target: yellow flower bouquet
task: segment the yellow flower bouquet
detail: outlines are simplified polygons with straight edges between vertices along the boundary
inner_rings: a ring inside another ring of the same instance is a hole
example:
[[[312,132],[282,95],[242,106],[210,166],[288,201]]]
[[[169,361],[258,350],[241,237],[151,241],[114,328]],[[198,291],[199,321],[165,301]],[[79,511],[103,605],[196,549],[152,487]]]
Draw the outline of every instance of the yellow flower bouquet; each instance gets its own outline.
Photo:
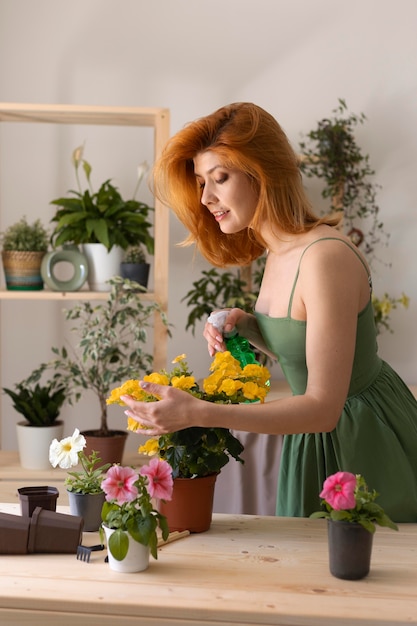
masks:
[[[179,356],[172,362],[176,365],[170,373],[164,370],[144,376],[143,380],[163,385],[172,386],[187,392],[199,399],[220,404],[234,404],[258,401],[263,403],[269,390],[270,372],[264,365],[250,364],[242,368],[239,362],[228,352],[217,352],[210,367],[210,375],[204,379],[201,387],[189,370],[185,354]],[[240,456],[243,450],[242,444],[228,429],[192,427],[179,431],[163,435],[156,439],[150,439],[139,449],[139,453],[159,456],[171,465],[174,478],[201,476],[219,472],[223,466],[227,464],[231,457],[242,463]],[[152,402],[159,399],[141,388],[138,380],[128,380],[120,387],[113,389],[106,403],[124,405],[121,396],[130,395],[139,401]],[[140,425],[134,420],[128,417],[128,429],[132,431],[140,430]]]

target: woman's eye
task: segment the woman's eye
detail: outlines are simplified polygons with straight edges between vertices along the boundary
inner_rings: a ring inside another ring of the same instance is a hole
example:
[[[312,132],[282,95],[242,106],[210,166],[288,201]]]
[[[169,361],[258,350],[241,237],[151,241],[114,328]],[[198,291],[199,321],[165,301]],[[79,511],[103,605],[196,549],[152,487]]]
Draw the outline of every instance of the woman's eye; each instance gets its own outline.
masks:
[[[227,177],[228,179],[227,175],[222,176],[219,180],[218,178],[215,182],[218,184],[223,184],[225,181],[226,183]]]

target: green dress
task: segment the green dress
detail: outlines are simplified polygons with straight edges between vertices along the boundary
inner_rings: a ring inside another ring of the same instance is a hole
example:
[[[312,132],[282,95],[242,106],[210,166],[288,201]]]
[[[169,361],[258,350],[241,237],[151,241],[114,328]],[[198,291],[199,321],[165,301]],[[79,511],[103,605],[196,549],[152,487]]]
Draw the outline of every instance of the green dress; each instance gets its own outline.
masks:
[[[326,477],[338,471],[345,471],[362,474],[370,487],[380,494],[377,501],[395,522],[417,522],[417,402],[407,386],[393,369],[378,356],[373,310],[371,300],[358,315],[356,345],[352,375],[347,399],[336,428],[332,432],[288,435],[284,437],[278,484],[277,515],[306,517],[321,508],[319,494]],[[278,358],[285,376],[294,395],[304,394],[307,384],[306,349],[306,322],[291,319],[292,300],[299,273],[298,267],[289,303],[287,318],[273,318],[256,312],[257,321],[267,346]],[[356,255],[356,250],[342,240],[338,240],[349,246]]]

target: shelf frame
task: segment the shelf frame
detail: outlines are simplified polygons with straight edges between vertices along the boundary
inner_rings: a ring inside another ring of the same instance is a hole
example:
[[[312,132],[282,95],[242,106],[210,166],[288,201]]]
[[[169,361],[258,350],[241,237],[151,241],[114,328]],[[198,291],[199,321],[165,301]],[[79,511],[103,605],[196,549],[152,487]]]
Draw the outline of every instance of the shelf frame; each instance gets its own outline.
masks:
[[[82,124],[89,125],[147,127],[153,128],[154,160],[158,158],[165,144],[169,140],[170,109],[158,107],[137,107],[49,104],[0,103],[0,123],[10,123]],[[169,233],[169,217],[167,209],[155,198],[154,227],[154,291],[143,295],[144,299],[155,299],[166,315],[168,311]],[[16,291],[0,289],[0,302],[4,300],[59,300],[63,301],[78,300],[102,300],[108,297],[106,292],[79,291],[62,293],[45,290],[37,291]],[[166,367],[168,332],[159,314],[155,314],[153,350],[153,365],[156,370]]]

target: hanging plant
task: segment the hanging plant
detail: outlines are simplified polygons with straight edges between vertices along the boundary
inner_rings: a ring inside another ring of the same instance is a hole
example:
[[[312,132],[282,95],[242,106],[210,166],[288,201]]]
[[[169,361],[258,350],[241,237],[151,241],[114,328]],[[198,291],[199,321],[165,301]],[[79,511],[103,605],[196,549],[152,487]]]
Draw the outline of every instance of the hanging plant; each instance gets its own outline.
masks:
[[[305,134],[306,139],[300,142],[301,157],[300,168],[306,178],[319,178],[325,183],[321,194],[324,199],[330,199],[330,212],[343,212],[343,222],[344,230],[356,245],[363,244],[364,253],[371,258],[373,258],[376,245],[380,243],[387,244],[389,236],[384,230],[384,226],[379,217],[379,208],[376,202],[377,191],[381,186],[371,181],[376,172],[370,166],[369,155],[364,154],[356,142],[355,135],[355,128],[366,121],[366,116],[362,113],[358,115],[348,112],[346,102],[339,98],[339,106],[333,110],[333,116],[319,121],[316,128]],[[364,233],[362,225],[363,219],[369,222],[369,229]]]

